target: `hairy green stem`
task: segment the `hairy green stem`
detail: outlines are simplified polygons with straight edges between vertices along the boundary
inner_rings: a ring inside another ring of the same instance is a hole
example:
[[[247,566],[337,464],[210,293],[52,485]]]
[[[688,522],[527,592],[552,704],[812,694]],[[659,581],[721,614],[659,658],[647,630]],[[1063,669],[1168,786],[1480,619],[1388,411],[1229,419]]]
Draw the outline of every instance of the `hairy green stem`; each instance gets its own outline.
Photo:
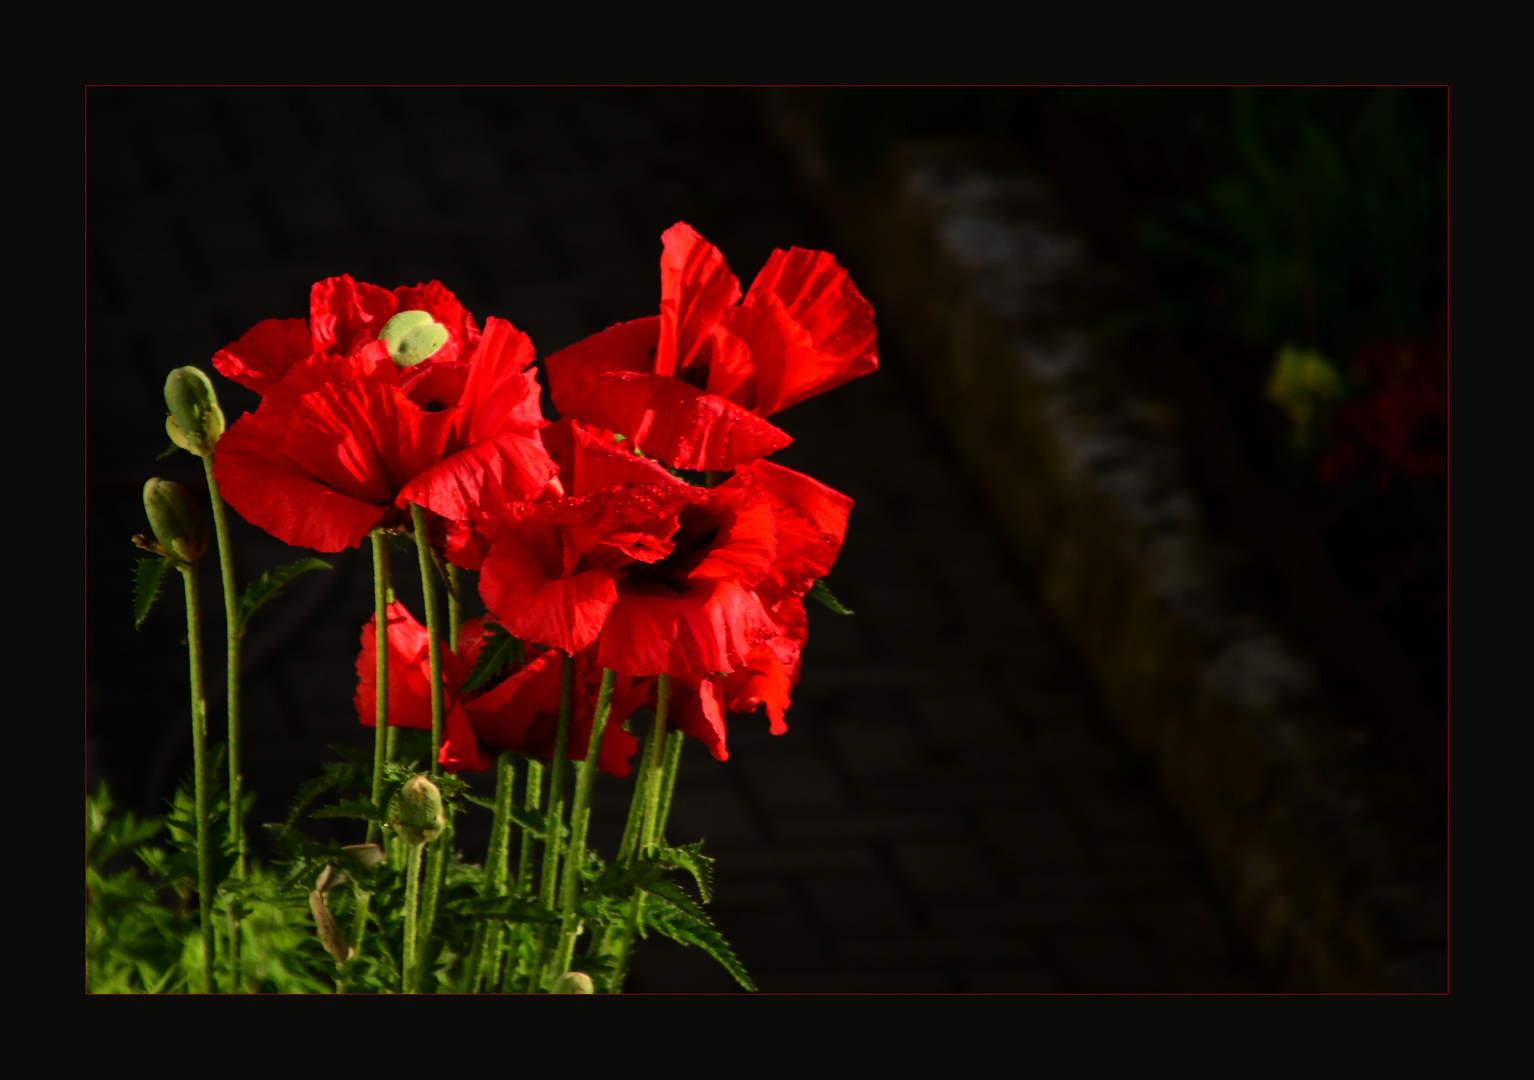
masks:
[[[382,799],[386,764],[389,759],[389,682],[387,610],[391,588],[391,568],[387,537],[382,529],[376,527],[371,534],[374,575],[375,681],[375,739],[371,799],[382,815],[385,809],[379,805]],[[367,842],[377,843],[381,836],[381,826],[376,820],[368,823]]]
[[[211,845],[208,835],[209,806],[211,797],[206,734],[206,706],[202,646],[202,630],[200,612],[200,581],[195,563],[180,563],[178,567],[183,575],[186,599],[193,738],[194,785],[200,926],[204,952],[204,975],[206,992],[215,992],[214,976],[215,946],[213,918],[214,895]]]
[[[439,618],[435,573],[424,509],[419,504],[411,503],[411,510],[413,531],[417,547],[428,635],[429,673],[431,689],[432,735],[430,773],[433,778],[441,775],[440,753],[444,732],[445,702],[442,669],[442,629]]]
[[[574,657],[563,655],[561,671],[561,692],[554,757],[552,761],[543,866],[540,883],[540,901],[544,907],[554,909],[557,901],[557,890],[562,842],[563,807],[568,740],[573,705]],[[542,988],[542,973],[549,950],[546,936],[540,934],[540,946],[530,972],[528,990],[533,993]]]
[[[226,679],[229,828],[230,841],[235,853],[233,878],[243,881],[247,872],[247,858],[241,806],[243,785],[241,717],[241,659],[243,631],[240,624],[234,560],[225,505],[214,477],[213,459],[211,455],[202,458],[213,514],[219,556],[226,625]],[[237,899],[231,899],[228,911],[230,986],[237,993],[241,988],[240,965],[240,924]]]
[[[336,982],[336,994],[342,994],[347,992],[349,982],[360,961],[372,894],[359,885],[354,885],[354,916],[350,941],[354,950],[352,958],[341,970]]]
[[[579,771],[571,815],[571,835],[561,891],[561,931],[558,950],[551,972],[556,978],[568,970],[581,927],[576,910],[585,851],[585,842],[589,818],[591,794],[610,708],[616,673],[604,668],[586,750]]]
[[[677,773],[682,752],[684,737],[682,731],[673,731],[668,735],[665,759],[662,772],[658,807],[653,817],[654,831],[650,833],[648,843],[652,845],[665,844],[665,829],[669,816]]]
[[[513,895],[524,897],[533,895],[534,874],[538,840],[524,829],[521,834],[517,876],[513,886]],[[524,808],[533,812],[541,812],[543,804],[543,765],[538,760],[528,760],[524,785]]]
[[[437,909],[438,899],[445,881],[446,869],[454,833],[452,804],[444,800],[444,812],[446,823],[443,833],[436,840],[428,857],[418,926],[419,936],[418,948],[421,954],[417,958],[416,979],[419,990],[424,990],[429,968],[426,962],[430,958],[428,954]]]
[[[653,847],[662,786],[671,682],[670,675],[662,674],[658,679],[655,717],[646,736],[639,779],[634,794],[619,856],[620,862],[631,863],[639,852],[648,854]],[[614,956],[614,968],[610,984],[613,992],[620,992],[637,934],[644,903],[643,890],[636,889],[628,904],[623,926],[610,928],[600,948]]]
[[[526,945],[537,934],[535,924],[520,923],[508,929],[501,939],[508,945],[500,988],[503,993],[511,992],[516,989],[518,968]],[[530,898],[534,893],[538,848],[538,839],[525,829],[521,833],[516,880],[511,883],[513,896]],[[544,767],[540,761],[528,760],[524,785],[524,808],[535,813],[540,812],[543,805],[543,781]]]
[[[412,993],[414,988],[414,973],[417,938],[417,915],[422,844],[411,844],[408,851],[404,922],[404,938],[401,959],[401,993]]]
[[[455,653],[458,647],[462,623],[461,580],[461,572],[459,566],[446,562],[446,575],[448,584],[449,646]]]
[[[506,895],[512,806],[515,777],[515,756],[508,751],[500,754],[497,760],[497,782],[490,838],[487,850],[484,881],[481,890],[481,898],[488,899]],[[476,930],[465,970],[464,991],[477,992],[485,976],[487,965],[494,971],[494,961],[498,957],[501,937],[499,921],[484,920]]]

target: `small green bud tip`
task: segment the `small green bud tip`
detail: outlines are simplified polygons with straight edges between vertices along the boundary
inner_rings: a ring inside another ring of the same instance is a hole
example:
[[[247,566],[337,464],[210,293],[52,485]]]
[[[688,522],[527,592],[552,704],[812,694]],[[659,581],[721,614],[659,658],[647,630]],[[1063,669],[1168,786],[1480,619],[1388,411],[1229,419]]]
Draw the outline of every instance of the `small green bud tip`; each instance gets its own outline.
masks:
[[[421,363],[435,354],[447,343],[449,336],[446,328],[434,322],[428,312],[417,310],[401,312],[389,319],[380,330],[378,337],[388,348],[391,359],[398,367],[409,367]]]
[[[181,484],[159,478],[151,478],[144,487],[143,496],[145,511],[156,539],[163,548],[181,563],[194,563],[206,550],[209,538],[190,494]]]
[[[218,440],[225,430],[226,422],[210,380],[205,373],[196,367],[186,366],[172,371],[166,381],[164,394],[169,413],[166,422],[167,432],[175,445],[203,458],[211,455]]]
[[[587,973],[576,971],[569,971],[559,976],[552,985],[550,992],[554,994],[594,994],[594,986],[591,978]]]
[[[403,785],[393,805],[390,822],[405,842],[413,846],[433,841],[441,835],[446,824],[441,792],[426,776],[415,775]]]

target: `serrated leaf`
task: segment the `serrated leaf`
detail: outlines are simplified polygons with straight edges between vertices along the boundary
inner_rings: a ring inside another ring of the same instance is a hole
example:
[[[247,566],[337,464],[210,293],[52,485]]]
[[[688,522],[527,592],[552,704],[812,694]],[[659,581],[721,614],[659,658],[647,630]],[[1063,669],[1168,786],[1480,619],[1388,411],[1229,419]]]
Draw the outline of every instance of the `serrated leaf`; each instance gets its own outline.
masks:
[[[604,896],[625,897],[637,888],[662,898],[691,916],[707,921],[707,916],[698,903],[677,884],[665,876],[665,867],[658,858],[640,858],[629,865],[617,864],[607,869],[592,884],[592,891]]]
[[[309,804],[326,791],[335,787],[343,787],[352,782],[356,767],[350,763],[327,762],[322,764],[322,775],[305,782],[294,797],[283,825],[290,828],[303,813]]]
[[[310,813],[310,818],[353,818],[369,821],[381,820],[381,815],[378,809],[370,800],[346,800],[320,808]]]
[[[644,921],[662,934],[682,944],[701,948],[725,968],[746,991],[756,992],[757,988],[739,959],[719,932],[706,918],[700,919],[678,910],[660,905],[646,904],[644,911]]]
[[[547,838],[548,826],[546,818],[537,811],[522,807],[512,806],[509,811],[510,818],[527,833],[537,839],[542,840]],[[561,823],[561,838],[568,838],[570,834],[569,826]]]
[[[134,600],[134,626],[136,631],[141,627],[157,599],[163,584],[165,573],[172,563],[169,558],[138,559],[135,575]]]
[[[661,864],[681,868],[690,873],[697,885],[701,899],[706,903],[712,900],[714,859],[702,853],[702,841],[693,844],[674,848],[663,848],[658,857]]]
[[[525,662],[521,643],[498,624],[488,622],[484,624],[485,630],[474,664],[469,675],[460,688],[460,692],[466,694],[477,691],[509,664]]]
[[[263,572],[261,576],[247,586],[238,602],[238,627],[241,634],[245,632],[250,619],[256,611],[279,595],[285,586],[295,578],[306,572],[331,568],[331,564],[319,558],[309,557],[274,569]]]
[[[540,904],[523,898],[503,897],[471,898],[449,905],[449,909],[473,920],[495,920],[513,922],[537,923],[553,925],[563,920],[560,914]]]
[[[844,606],[831,592],[822,579],[817,579],[808,594],[833,612],[842,615],[854,615],[853,611]]]

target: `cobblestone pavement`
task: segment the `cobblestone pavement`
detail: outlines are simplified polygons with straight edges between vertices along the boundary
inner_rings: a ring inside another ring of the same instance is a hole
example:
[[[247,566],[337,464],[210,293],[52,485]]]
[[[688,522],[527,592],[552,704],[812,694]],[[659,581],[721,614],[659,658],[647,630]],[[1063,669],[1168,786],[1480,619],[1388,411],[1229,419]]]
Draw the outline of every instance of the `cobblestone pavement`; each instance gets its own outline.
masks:
[[[765,991],[1228,991],[1266,988],[1143,766],[1099,716],[1092,690],[1041,607],[1026,571],[1009,556],[899,375],[899,342],[881,341],[886,370],[799,405],[777,419],[798,441],[777,457],[856,498],[846,547],[828,582],[857,615],[843,618],[812,605],[809,645],[786,736],[769,737],[763,717],[734,719],[726,764],[690,744],[673,809],[672,839],[705,838],[719,865],[715,917]],[[89,267],[88,780],[106,777],[128,800],[154,810],[190,762],[180,632],[173,614],[157,613],[139,634],[131,631],[129,534],[144,530],[138,492],[150,474],[201,484],[188,455],[153,461],[164,445],[160,386],[172,366],[199,363],[262,317],[303,315],[310,282],[337,272],[388,285],[440,278],[480,317],[499,313],[529,333],[541,357],[611,323],[655,309],[660,231],[685,219],[718,245],[746,282],[774,247],[827,245],[760,134],[748,99],[714,91],[93,90],[88,97]],[[313,574],[252,628],[247,700],[248,782],[262,795],[256,819],[274,819],[330,743],[369,744],[350,706],[358,631],[371,609],[369,561],[348,551],[328,574]],[[635,959],[634,990],[732,990],[729,979],[699,952],[651,939]],[[240,521],[235,523],[242,580],[296,554]],[[627,802],[627,783],[600,777],[592,835],[610,851]],[[254,396],[218,379],[230,416],[254,405]],[[420,610],[401,565],[400,597]]]

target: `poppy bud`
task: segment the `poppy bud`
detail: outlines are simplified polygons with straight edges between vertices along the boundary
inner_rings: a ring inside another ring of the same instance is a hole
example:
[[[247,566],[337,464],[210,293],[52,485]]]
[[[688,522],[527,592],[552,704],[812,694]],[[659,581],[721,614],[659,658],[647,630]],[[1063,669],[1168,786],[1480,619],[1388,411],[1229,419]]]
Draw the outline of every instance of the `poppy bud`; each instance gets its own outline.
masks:
[[[575,971],[569,971],[559,976],[551,986],[550,993],[555,994],[594,994],[594,985],[589,975],[583,972]]]
[[[167,433],[177,446],[201,457],[209,456],[225,428],[225,420],[210,379],[197,367],[185,366],[172,371],[166,381],[164,394],[169,413],[166,422]]]
[[[180,484],[159,478],[152,478],[146,482],[143,492],[143,502],[153,532],[160,545],[181,563],[190,563],[201,557],[208,545],[208,534],[197,512],[190,493]]]
[[[322,892],[317,889],[310,893],[310,907],[321,943],[338,964],[344,964],[354,956],[354,949],[346,940],[334,915],[330,910]]]
[[[392,807],[390,822],[407,844],[418,845],[435,840],[445,829],[445,815],[440,791],[426,776],[416,775],[404,784]]]
[[[423,310],[402,311],[389,319],[380,330],[378,338],[386,344],[392,361],[399,367],[409,367],[422,362],[432,356],[447,343],[449,336],[446,328],[434,322],[430,314]]]
[[[343,865],[357,876],[366,877],[375,869],[386,861],[384,852],[379,845],[370,843],[343,846],[341,858]]]

